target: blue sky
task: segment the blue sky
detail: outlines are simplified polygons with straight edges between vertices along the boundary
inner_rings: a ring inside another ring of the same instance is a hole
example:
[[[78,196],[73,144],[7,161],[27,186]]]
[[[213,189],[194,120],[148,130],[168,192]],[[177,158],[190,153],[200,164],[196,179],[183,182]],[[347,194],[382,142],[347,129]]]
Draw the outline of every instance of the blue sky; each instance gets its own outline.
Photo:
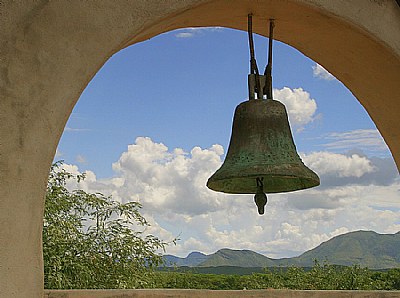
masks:
[[[274,42],[273,83],[275,98],[282,101],[287,107],[296,145],[305,163],[321,176],[322,186],[313,190],[271,196],[264,218],[258,216],[251,196],[231,196],[212,192],[205,188],[206,178],[220,166],[229,142],[234,108],[247,98],[247,75],[249,71],[248,33],[224,28],[187,28],[166,33],[118,52],[107,61],[83,92],[68,122],[58,147],[56,159],[63,159],[70,170],[89,173],[87,181],[81,186],[90,191],[102,191],[122,201],[139,200],[143,205],[143,211],[153,224],[149,231],[166,239],[180,235],[181,241],[167,252],[184,255],[195,249],[208,253],[224,247],[255,250],[272,257],[282,257],[295,255],[341,233],[359,229],[370,229],[385,233],[400,231],[400,201],[398,176],[391,155],[367,113],[347,88],[319,65],[292,47],[279,42]],[[264,70],[268,39],[255,35],[256,56],[259,69]],[[351,222],[350,217],[357,206],[376,220],[372,224],[367,217]],[[243,226],[236,224],[247,218],[248,225]],[[360,204],[359,200],[369,197],[374,203],[364,201]]]

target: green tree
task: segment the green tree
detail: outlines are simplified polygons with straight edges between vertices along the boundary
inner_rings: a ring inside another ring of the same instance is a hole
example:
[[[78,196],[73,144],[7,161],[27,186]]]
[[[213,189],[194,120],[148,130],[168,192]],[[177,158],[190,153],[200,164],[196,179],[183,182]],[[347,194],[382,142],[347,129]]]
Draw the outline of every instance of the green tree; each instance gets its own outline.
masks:
[[[137,202],[121,203],[100,193],[88,193],[82,190],[75,190],[71,191],[66,188],[67,181],[72,179],[78,182],[85,178],[84,175],[74,175],[61,168],[62,162],[57,162],[52,166],[48,181],[45,205],[43,232],[43,248],[45,283],[45,288],[51,289],[96,288],[135,288],[152,287],[154,268],[162,264],[162,258],[158,251],[163,251],[167,243],[154,236],[145,234],[146,227],[150,225],[139,212],[141,205]]]

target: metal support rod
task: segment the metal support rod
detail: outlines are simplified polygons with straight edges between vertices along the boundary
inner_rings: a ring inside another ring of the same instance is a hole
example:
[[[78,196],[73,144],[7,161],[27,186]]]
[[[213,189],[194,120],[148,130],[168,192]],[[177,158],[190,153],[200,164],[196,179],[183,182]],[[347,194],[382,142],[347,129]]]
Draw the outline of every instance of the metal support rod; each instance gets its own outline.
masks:
[[[255,90],[258,96],[259,100],[261,96],[262,98],[260,87],[259,77],[259,73],[256,60],[255,58],[254,45],[252,27],[252,14],[248,14],[248,36],[249,40],[250,56],[250,74],[255,74],[256,78],[256,86]],[[254,97],[254,94],[252,97],[250,94],[249,99]],[[248,91],[251,92],[251,90]]]
[[[269,37],[268,58],[268,63],[265,69],[264,74],[266,77],[266,83],[264,87],[264,92],[262,93],[266,94],[267,98],[268,99],[273,99],[272,90],[272,52],[273,52],[272,48],[273,38],[274,20],[270,19]]]

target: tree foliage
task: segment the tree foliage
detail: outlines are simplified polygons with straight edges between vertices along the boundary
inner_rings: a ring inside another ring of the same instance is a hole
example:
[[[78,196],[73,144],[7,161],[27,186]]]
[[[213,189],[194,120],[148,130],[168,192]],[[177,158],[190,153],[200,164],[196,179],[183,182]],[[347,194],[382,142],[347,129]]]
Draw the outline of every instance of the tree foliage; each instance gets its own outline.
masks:
[[[157,276],[155,282],[152,286],[158,288],[206,289],[223,290],[239,290],[246,289],[250,290],[261,289],[282,289],[305,290],[400,290],[400,269],[391,269],[387,271],[373,271],[356,265],[347,267],[325,264],[321,265],[317,261],[312,268],[307,269],[293,266],[288,268],[276,268],[266,269],[264,273],[254,273],[250,275],[203,274],[191,272],[157,272]]]
[[[141,205],[137,202],[121,203],[100,193],[88,193],[82,190],[68,190],[66,186],[67,181],[71,179],[79,182],[86,177],[82,175],[74,175],[62,169],[60,161],[52,166],[48,181],[45,205],[43,232],[43,248],[45,283],[45,289],[69,289],[80,288],[84,289],[107,288],[137,288],[150,287],[153,280],[154,268],[162,264],[162,258],[158,251],[163,250],[167,243],[154,236],[145,234],[146,227],[150,225],[139,212]]]

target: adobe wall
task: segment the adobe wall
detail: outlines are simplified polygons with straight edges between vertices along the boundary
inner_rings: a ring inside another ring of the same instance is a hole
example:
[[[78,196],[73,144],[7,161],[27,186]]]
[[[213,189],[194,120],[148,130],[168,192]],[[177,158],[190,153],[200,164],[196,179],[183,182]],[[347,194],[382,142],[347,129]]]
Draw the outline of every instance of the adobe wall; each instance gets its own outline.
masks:
[[[110,56],[127,46],[144,40],[163,32],[183,27],[200,26],[222,26],[246,30],[248,13],[254,13],[254,32],[266,35],[268,18],[275,18],[277,26],[275,32],[275,38],[296,48],[325,67],[350,89],[366,109],[382,134],[399,166],[400,162],[400,94],[398,90],[400,79],[400,9],[395,0],[259,0],[183,0],[87,1],[7,0],[0,3],[0,205],[0,297],[43,297],[43,272],[41,242],[41,233],[44,197],[47,175],[66,122],[78,98],[90,80]]]

